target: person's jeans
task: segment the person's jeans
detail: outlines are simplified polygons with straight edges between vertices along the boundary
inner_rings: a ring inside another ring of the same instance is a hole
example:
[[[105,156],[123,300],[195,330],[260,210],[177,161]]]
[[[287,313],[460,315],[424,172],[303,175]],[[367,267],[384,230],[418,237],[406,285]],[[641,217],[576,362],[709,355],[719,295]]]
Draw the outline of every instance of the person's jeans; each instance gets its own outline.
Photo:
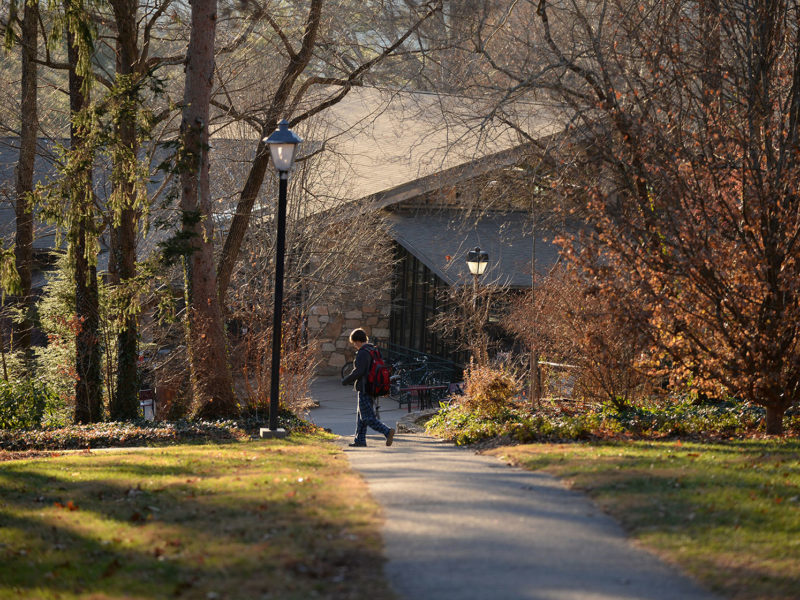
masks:
[[[357,426],[355,436],[354,443],[359,444],[366,444],[366,434],[368,426],[377,431],[385,436],[388,435],[390,428],[378,419],[375,415],[371,396],[358,391]]]

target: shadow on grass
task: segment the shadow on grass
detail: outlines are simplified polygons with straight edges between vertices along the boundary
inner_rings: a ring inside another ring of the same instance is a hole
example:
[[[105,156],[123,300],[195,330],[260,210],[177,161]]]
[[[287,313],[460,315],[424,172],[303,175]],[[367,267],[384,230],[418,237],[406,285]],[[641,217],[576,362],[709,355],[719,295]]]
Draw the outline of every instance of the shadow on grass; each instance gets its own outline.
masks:
[[[280,466],[263,446],[222,450],[213,447],[183,449],[180,459],[165,452],[116,455],[72,456],[34,462],[4,463],[0,471],[0,598],[127,598],[204,597],[235,598],[306,598],[311,594],[341,598],[357,597],[354,587],[373,577],[383,564],[378,545],[361,514],[355,514],[326,484],[326,477],[338,475],[336,462],[325,472],[297,474],[298,463],[292,460],[288,471]]]

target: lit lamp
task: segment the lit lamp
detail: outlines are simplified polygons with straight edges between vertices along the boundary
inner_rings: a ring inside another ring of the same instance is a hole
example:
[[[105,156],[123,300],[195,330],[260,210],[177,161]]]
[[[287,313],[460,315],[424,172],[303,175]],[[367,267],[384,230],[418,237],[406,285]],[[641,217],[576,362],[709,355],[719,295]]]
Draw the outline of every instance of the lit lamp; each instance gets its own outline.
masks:
[[[280,174],[281,179],[288,179],[288,173],[292,168],[295,156],[296,148],[303,140],[299,137],[289,128],[289,124],[286,120],[282,120],[279,125],[279,128],[263,141],[268,144],[274,167]]]
[[[479,247],[475,247],[475,249],[468,252],[467,259],[467,265],[471,274],[472,274],[474,283],[473,306],[476,305],[478,289],[478,277],[484,274],[485,271],[488,264],[488,252],[482,251]]]
[[[468,252],[467,259],[467,263],[470,273],[475,277],[483,275],[488,263],[488,253],[481,250],[478,246],[475,249]]]
[[[284,270],[286,215],[288,177],[293,165],[297,146],[303,141],[289,128],[287,120],[281,120],[278,129],[262,141],[268,145],[274,167],[279,175],[279,192],[277,218],[276,243],[275,289],[273,320],[273,339],[271,369],[271,381],[269,429],[261,428],[260,433],[261,438],[278,437],[285,437],[286,431],[278,426],[280,364]]]

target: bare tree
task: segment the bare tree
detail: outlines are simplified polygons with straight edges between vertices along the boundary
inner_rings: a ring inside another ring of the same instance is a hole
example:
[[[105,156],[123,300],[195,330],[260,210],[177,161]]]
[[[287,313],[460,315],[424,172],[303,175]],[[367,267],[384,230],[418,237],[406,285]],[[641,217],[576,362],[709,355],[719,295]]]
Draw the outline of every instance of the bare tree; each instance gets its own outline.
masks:
[[[268,96],[268,104],[257,110],[252,119],[260,125],[260,136],[262,140],[274,131],[280,118],[287,117],[292,128],[342,100],[353,87],[361,84],[363,78],[375,67],[401,49],[408,39],[441,8],[440,0],[433,0],[414,8],[416,14],[409,27],[388,44],[369,49],[372,58],[361,58],[369,53],[360,47],[352,58],[343,53],[347,48],[336,48],[331,40],[317,40],[324,22],[323,15],[324,0],[311,0],[298,48],[273,17],[265,16],[282,42],[286,63],[276,87]],[[253,206],[263,182],[269,159],[266,143],[259,141],[251,168],[241,192],[236,210],[226,237],[218,267],[218,291],[220,298],[224,298],[246,232]],[[326,67],[336,73],[331,76],[321,76],[315,72],[317,67]],[[321,94],[309,94],[310,90],[324,86],[332,90]]]
[[[332,317],[320,331],[309,327],[308,320],[314,307],[325,306],[330,316],[340,314],[358,304],[376,302],[388,293],[393,257],[391,243],[379,214],[351,204],[344,208],[348,188],[345,181],[338,180],[327,163],[338,164],[339,158],[323,151],[301,161],[292,177],[288,194],[284,302],[287,316],[286,343],[292,345],[297,356],[302,356],[297,343],[304,340],[310,350],[319,346],[316,336],[337,337],[342,331],[332,331],[338,321]],[[270,357],[271,309],[274,298],[275,224],[275,207],[270,193],[256,205],[252,222],[243,244],[243,255],[234,272],[227,306],[230,317],[236,324],[232,329],[232,366],[237,376],[244,376],[247,368],[251,377],[269,366]],[[231,156],[229,171],[220,169],[221,144],[217,145],[215,167],[215,186],[224,188],[239,178],[243,166]],[[324,135],[324,117],[320,116],[306,131],[312,138]],[[273,193],[276,181],[270,179],[266,190]],[[231,148],[231,155],[240,155],[238,143]],[[255,384],[246,392],[251,396],[259,390]],[[315,195],[313,190],[324,189],[324,195]],[[298,376],[304,369],[296,364]],[[259,372],[258,364],[265,365]]]
[[[456,350],[468,352],[470,363],[480,366],[487,366],[496,352],[496,340],[490,334],[490,314],[503,312],[507,301],[508,287],[497,281],[478,284],[476,279],[469,281],[465,279],[444,289],[437,303],[444,308],[432,319],[431,327],[441,335]]]
[[[799,260],[800,214],[797,185],[800,166],[795,150],[800,132],[800,42],[796,25],[800,7],[796,1],[773,0],[630,2],[623,0],[594,3],[537,1],[511,2],[505,17],[486,20],[481,34],[475,37],[474,52],[483,59],[472,87],[493,98],[483,116],[514,122],[524,136],[527,126],[509,110],[527,98],[556,104],[570,129],[559,193],[587,198],[594,227],[581,243],[579,259],[621,311],[638,318],[628,320],[656,346],[676,379],[688,378],[712,393],[726,392],[765,407],[767,433],[781,433],[783,412],[800,398]]]

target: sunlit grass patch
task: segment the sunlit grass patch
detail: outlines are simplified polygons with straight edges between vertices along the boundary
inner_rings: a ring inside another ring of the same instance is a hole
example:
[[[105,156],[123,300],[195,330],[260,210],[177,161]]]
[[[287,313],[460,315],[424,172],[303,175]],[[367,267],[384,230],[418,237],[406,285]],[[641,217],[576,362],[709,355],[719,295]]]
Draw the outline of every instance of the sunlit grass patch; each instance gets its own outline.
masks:
[[[491,452],[530,469],[540,469],[556,474],[577,488],[588,492],[602,508],[619,520],[640,543],[676,563],[706,585],[730,598],[745,599],[797,599],[800,588],[800,441],[752,441],[724,443],[639,442],[598,444],[529,445],[499,448]]]
[[[362,480],[354,474],[337,446],[319,437],[293,435],[289,439],[243,443],[178,446],[145,450],[67,454],[53,458],[0,462],[0,598],[218,598],[222,599],[297,598],[362,598],[362,589],[370,589],[370,598],[392,598],[381,577],[381,545],[378,533],[379,513]]]

